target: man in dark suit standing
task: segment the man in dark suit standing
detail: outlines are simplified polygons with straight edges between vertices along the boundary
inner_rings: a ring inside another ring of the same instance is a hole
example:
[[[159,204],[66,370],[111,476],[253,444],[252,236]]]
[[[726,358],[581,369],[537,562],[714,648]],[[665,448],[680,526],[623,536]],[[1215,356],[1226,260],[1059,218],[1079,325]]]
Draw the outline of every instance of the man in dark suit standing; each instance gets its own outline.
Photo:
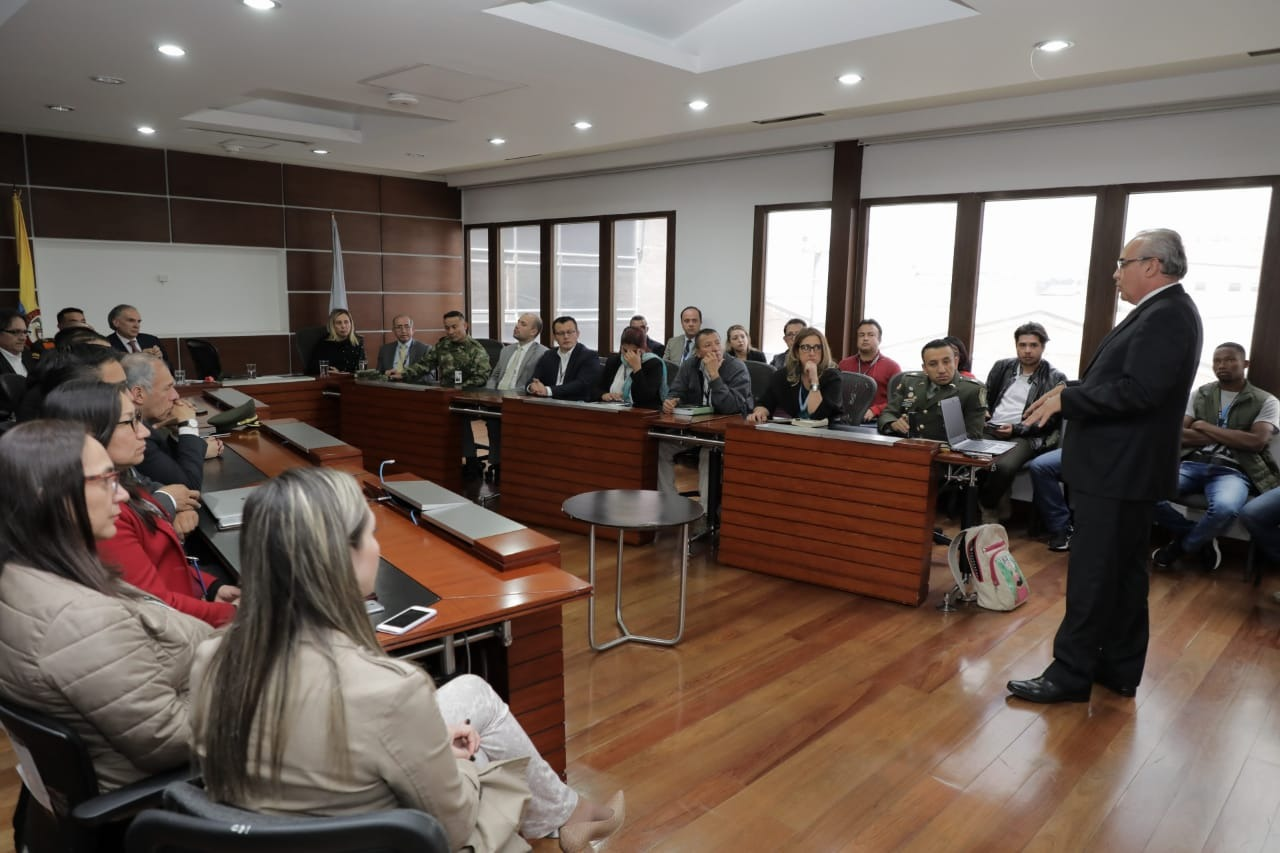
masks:
[[[563,316],[553,320],[553,335],[558,349],[544,353],[538,362],[533,377],[526,390],[532,395],[577,401],[584,401],[590,398],[602,367],[595,351],[578,342],[579,331],[574,317]]]
[[[167,356],[164,352],[157,337],[140,331],[141,317],[137,308],[127,304],[120,304],[111,309],[108,316],[108,322],[113,331],[107,337],[113,349],[127,353],[145,353],[161,357],[168,366]]]
[[[1187,270],[1181,236],[1169,229],[1140,231],[1125,247],[1114,275],[1121,298],[1136,307],[1102,342],[1078,382],[1055,388],[1029,407],[1024,423],[1041,427],[1059,412],[1067,422],[1063,442],[1062,472],[1069,489],[1076,530],[1070,550],[1065,614],[1054,641],[1054,661],[1040,677],[1007,683],[1009,692],[1020,699],[1043,703],[1088,701],[1094,682],[1124,697],[1134,696],[1143,672],[1149,634],[1147,600],[1149,539],[1156,501],[1174,496],[1177,483],[1182,419],[1200,356],[1202,333],[1199,313],[1179,282]]]
[[[377,370],[384,374],[394,370],[402,370],[415,362],[430,350],[430,346],[414,338],[414,326],[412,318],[408,315],[399,315],[393,318],[393,332],[396,340],[383,345],[380,349],[377,358]]]

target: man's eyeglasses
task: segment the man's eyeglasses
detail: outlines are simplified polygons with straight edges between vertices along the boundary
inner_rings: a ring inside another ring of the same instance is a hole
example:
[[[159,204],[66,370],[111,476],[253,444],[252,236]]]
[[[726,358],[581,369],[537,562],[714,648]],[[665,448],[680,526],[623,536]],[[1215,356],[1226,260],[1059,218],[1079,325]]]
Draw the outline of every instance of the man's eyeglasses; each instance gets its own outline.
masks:
[[[796,339],[794,338],[798,335],[798,331],[792,331],[788,332],[784,332],[784,340],[790,341]]]
[[[120,472],[116,471],[112,471],[95,475],[84,475],[85,483],[94,482],[102,483],[108,493],[114,493],[117,489],[121,488],[120,479]]]
[[[821,353],[824,347],[820,344],[800,344],[798,347],[798,351],[806,353]]]
[[[124,418],[118,421],[117,422],[117,426],[128,426],[133,429],[136,429],[139,424],[143,423],[143,417],[141,413],[137,411],[129,418]]]
[[[27,336],[27,328],[18,328],[16,329],[8,329],[2,330],[7,334],[18,336]]]
[[[1117,270],[1122,270],[1126,266],[1131,263],[1155,259],[1159,259],[1154,256],[1141,256],[1143,257],[1129,258],[1121,258],[1117,259],[1116,264]]]

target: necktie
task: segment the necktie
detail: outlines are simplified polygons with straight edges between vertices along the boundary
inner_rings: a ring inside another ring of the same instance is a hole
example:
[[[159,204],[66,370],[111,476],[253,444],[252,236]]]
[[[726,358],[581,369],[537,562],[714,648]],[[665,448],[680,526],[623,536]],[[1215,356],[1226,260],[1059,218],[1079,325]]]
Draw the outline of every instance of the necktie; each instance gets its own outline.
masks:
[[[408,345],[403,343],[398,345],[396,357],[393,365],[393,369],[398,371],[404,368],[407,355]]]
[[[686,338],[686,339],[681,360],[682,362],[688,358],[690,353],[692,343],[690,339]]]
[[[498,386],[499,390],[511,390],[515,388],[515,383],[518,376],[520,364],[524,354],[524,349],[518,346],[508,362],[506,370],[500,380]]]
[[[135,353],[140,353],[141,351],[138,343],[136,339],[129,343],[130,348],[130,352]]]

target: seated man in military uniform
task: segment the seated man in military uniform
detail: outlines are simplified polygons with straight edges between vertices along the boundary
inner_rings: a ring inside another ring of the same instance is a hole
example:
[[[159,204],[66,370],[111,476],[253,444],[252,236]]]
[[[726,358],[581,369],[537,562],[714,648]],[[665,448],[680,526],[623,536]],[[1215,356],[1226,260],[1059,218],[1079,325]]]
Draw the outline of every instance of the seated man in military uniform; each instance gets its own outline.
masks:
[[[954,351],[945,340],[937,339],[925,344],[922,350],[922,371],[903,372],[888,390],[888,402],[877,420],[878,432],[887,435],[909,436],[912,420],[917,422],[917,437],[943,441],[947,438],[940,404],[943,399],[954,396],[960,399],[968,436],[975,439],[981,439],[986,419],[986,389],[982,383],[958,374]]]

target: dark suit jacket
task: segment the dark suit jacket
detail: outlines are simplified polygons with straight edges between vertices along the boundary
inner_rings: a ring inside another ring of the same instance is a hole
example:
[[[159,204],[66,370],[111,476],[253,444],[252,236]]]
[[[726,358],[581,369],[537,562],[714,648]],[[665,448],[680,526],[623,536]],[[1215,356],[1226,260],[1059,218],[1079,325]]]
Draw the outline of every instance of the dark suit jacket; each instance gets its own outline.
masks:
[[[145,333],[139,333],[137,340],[140,349],[144,351],[153,346],[159,347],[162,354],[166,351],[160,345],[160,340],[156,336]],[[117,332],[112,332],[107,337],[112,348],[120,352],[128,353],[129,351]],[[168,365],[169,363],[167,354],[162,356]]]
[[[35,367],[39,363],[38,359],[33,358],[30,351],[24,349],[21,359],[29,374]],[[0,375],[15,373],[8,360],[0,355]]]
[[[1154,501],[1174,496],[1177,485],[1183,416],[1201,352],[1202,332],[1199,314],[1180,283],[1165,290],[1134,309],[1101,343],[1079,381],[1065,388],[1061,397],[1063,418],[1069,423],[1063,434],[1063,480],[1078,492],[1131,501]]]
[[[382,346],[378,352],[376,369],[384,373],[392,369],[394,365],[396,350],[399,345],[399,341],[393,341]],[[408,358],[403,365],[407,367],[429,352],[430,346],[415,339],[409,342]]]
[[[650,337],[646,336],[646,346],[648,351],[662,358],[665,351],[665,345],[662,343],[655,340]]]
[[[206,444],[205,440],[197,436],[177,436],[153,429],[146,441],[144,459],[135,469],[144,476],[163,485],[180,483],[198,491],[202,489]]]
[[[598,354],[579,342],[571,353],[562,384],[557,384],[560,361],[559,348],[553,348],[542,356],[535,369],[533,378],[539,380],[551,390],[551,397],[559,399],[584,401],[589,399],[596,385],[601,369]]]
[[[639,408],[660,409],[663,401],[661,391],[662,382],[666,369],[660,357],[642,361],[641,371],[633,373],[631,389],[632,405]],[[621,355],[615,353],[609,356],[599,376],[592,400],[600,400],[603,395],[609,392],[617,372],[622,365]]]

